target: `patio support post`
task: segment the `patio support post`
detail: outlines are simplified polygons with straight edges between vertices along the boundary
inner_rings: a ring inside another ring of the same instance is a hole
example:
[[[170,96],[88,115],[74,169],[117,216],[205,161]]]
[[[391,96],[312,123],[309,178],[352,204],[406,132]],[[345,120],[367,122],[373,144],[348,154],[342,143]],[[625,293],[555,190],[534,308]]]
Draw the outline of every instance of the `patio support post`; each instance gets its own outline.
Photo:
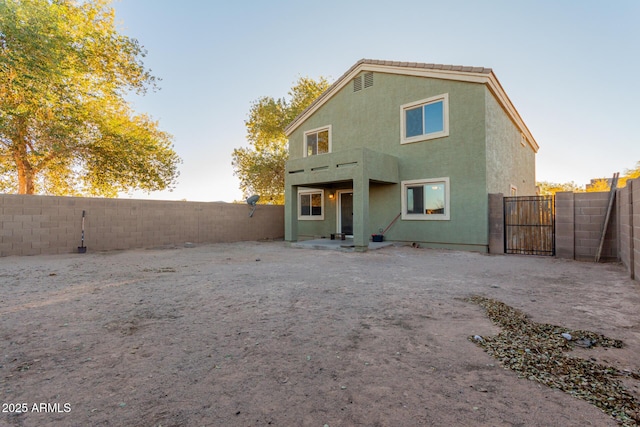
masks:
[[[354,219],[353,223],[354,243],[354,247],[356,251],[364,251],[368,250],[369,240],[369,180],[366,176],[356,176],[353,181],[353,211]]]
[[[294,185],[285,185],[285,199],[287,203],[285,205],[285,241],[292,242],[296,242],[298,239],[298,199],[297,195],[298,187]]]

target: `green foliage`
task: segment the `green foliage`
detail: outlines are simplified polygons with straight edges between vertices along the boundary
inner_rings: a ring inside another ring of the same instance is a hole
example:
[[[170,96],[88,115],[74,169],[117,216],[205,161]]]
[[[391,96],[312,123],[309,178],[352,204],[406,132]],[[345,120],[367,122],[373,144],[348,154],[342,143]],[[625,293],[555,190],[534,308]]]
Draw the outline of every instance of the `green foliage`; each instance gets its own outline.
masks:
[[[577,192],[603,192],[610,191],[610,179],[606,178],[601,178],[597,179],[594,179],[584,187],[579,186],[572,181],[572,182],[560,184],[545,181],[537,183],[541,195],[555,195],[556,192],[564,191]],[[638,161],[634,169],[626,169],[624,175],[619,178],[617,188],[621,188],[625,187],[628,180],[640,178],[640,161]]]
[[[259,151],[246,148],[241,148],[233,150],[233,165],[235,169],[235,174],[241,178],[241,188],[246,198],[253,194],[257,194],[261,196],[261,201],[279,205],[284,204],[284,167],[288,156],[286,151],[280,150],[275,152],[267,151]]]
[[[540,195],[555,195],[556,192],[562,192],[566,191],[573,192],[584,192],[584,189],[572,181],[568,183],[556,183],[545,181],[541,182],[538,182],[537,185],[539,189]]]
[[[608,179],[593,179],[590,184],[587,184],[585,188],[586,193],[587,192],[605,192],[610,191],[610,184]]]
[[[628,180],[632,180],[640,177],[640,161],[638,161],[634,169],[626,169],[624,174],[618,178],[617,188],[624,188],[626,185]],[[586,192],[603,192],[610,191],[610,179],[603,179],[596,179],[592,180],[591,184],[587,185]]]
[[[234,168],[234,174],[240,178],[240,188],[246,197],[255,194],[260,195],[262,201],[273,204],[284,204],[284,178],[285,164],[288,157],[287,138],[284,132],[285,127],[329,87],[328,81],[322,77],[317,81],[307,77],[300,77],[288,93],[289,99],[282,98],[262,97],[252,104],[248,119],[245,123],[247,130],[247,137],[250,147],[234,149],[232,156],[232,164]]]
[[[0,191],[18,192],[22,194],[91,195],[115,196],[120,191],[142,190],[155,191],[173,187],[178,175],[177,166],[181,161],[172,148],[172,136],[158,129],[158,123],[145,115],[135,115],[123,97],[130,92],[144,94],[148,88],[155,88],[156,79],[146,70],[142,61],[146,53],[136,40],[117,33],[114,22],[115,15],[107,0],[0,0]]]
[[[621,183],[622,184],[618,186],[625,186],[627,181],[630,180],[640,178],[640,162],[639,160],[636,164],[635,168],[631,169],[626,169],[625,172],[624,176],[620,178]]]

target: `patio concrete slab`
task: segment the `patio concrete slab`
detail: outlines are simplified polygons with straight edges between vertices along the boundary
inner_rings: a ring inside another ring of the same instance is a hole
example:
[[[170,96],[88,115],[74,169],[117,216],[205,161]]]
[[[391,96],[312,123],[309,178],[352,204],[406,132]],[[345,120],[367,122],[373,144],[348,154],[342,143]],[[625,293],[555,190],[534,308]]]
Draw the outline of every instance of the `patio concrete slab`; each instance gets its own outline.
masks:
[[[354,251],[355,249],[353,238],[348,238],[344,240],[318,239],[308,240],[291,243],[291,247],[296,248],[308,249],[327,250]],[[394,245],[396,244],[391,241],[385,241],[381,242],[369,242],[368,246],[368,250],[375,250]]]

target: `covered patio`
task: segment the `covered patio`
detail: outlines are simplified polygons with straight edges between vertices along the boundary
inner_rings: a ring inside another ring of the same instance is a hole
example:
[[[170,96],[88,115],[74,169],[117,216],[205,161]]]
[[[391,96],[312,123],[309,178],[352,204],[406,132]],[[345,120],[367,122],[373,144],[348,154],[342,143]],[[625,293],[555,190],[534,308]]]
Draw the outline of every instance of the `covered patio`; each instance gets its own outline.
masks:
[[[357,148],[334,153],[328,153],[320,155],[291,160],[287,162],[285,175],[285,198],[287,202],[285,209],[285,240],[292,242],[298,242],[298,187],[314,187],[327,189],[338,183],[350,183],[353,194],[353,238],[350,247],[356,251],[365,251],[372,248],[369,241],[371,234],[369,223],[369,211],[370,207],[369,192],[370,183],[389,184],[399,184],[398,161],[396,157],[365,148]]]

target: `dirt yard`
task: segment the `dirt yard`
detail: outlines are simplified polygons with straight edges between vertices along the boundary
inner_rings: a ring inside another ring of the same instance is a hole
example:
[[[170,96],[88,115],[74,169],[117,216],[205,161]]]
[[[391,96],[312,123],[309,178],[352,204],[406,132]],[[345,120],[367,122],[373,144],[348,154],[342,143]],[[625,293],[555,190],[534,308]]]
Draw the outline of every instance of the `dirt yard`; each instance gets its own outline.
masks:
[[[571,351],[570,356],[587,358],[635,373],[640,367],[640,283],[630,281],[620,265],[582,263],[538,257],[480,255],[472,253],[391,247],[362,254],[288,248],[284,242],[255,242],[180,248],[97,253],[0,258],[0,426],[418,426],[615,426],[617,421],[586,401],[517,376],[468,339],[472,335],[489,336],[500,332],[479,306],[464,300],[474,294],[496,299],[528,314],[533,321],[592,331],[625,341],[622,349],[597,347]],[[629,392],[640,400],[640,381],[621,378]]]

